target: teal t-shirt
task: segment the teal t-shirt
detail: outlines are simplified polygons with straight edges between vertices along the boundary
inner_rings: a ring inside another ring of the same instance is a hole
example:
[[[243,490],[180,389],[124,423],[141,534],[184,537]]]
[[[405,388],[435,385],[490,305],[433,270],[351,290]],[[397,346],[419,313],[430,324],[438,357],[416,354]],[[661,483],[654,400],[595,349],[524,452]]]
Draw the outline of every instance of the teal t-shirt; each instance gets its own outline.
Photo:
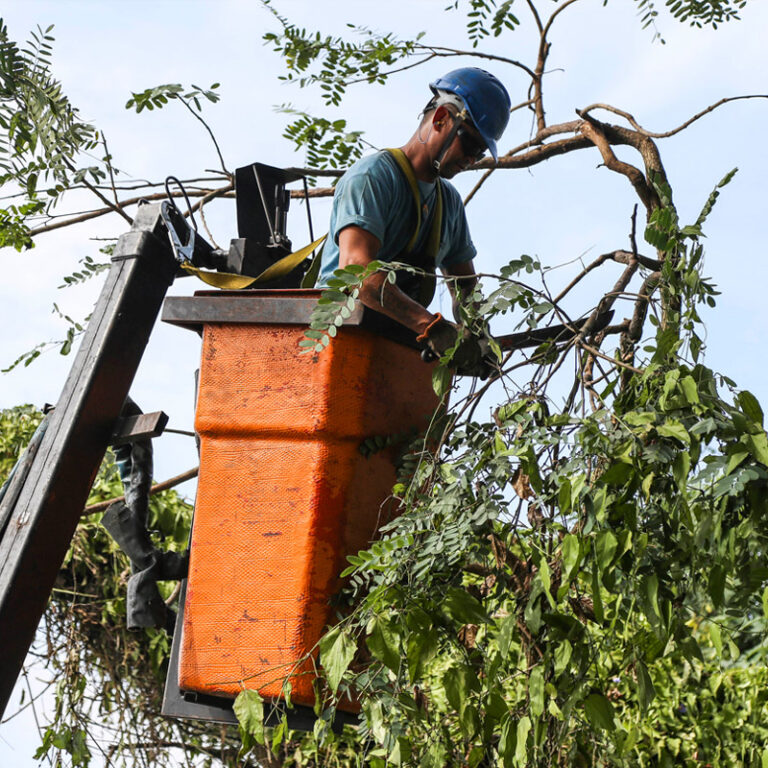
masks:
[[[323,251],[318,286],[326,286],[328,280],[339,266],[338,238],[341,230],[350,225],[358,226],[374,235],[383,244],[376,259],[383,262],[404,261],[404,252],[412,236],[416,223],[413,196],[410,185],[390,153],[384,151],[359,159],[345,174],[336,186],[327,241]],[[438,268],[466,262],[474,258],[476,251],[470,237],[463,203],[457,189],[442,179],[443,211],[440,246],[436,262]],[[415,250],[418,254],[426,247],[437,198],[437,184],[419,181],[422,203],[422,222]]]

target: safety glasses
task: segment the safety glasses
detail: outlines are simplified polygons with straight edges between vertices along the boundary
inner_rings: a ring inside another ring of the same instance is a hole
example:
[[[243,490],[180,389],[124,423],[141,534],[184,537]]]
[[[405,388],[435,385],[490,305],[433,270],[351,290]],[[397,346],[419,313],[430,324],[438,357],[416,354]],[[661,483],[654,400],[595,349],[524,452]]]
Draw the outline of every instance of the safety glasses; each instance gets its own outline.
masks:
[[[479,136],[470,132],[466,126],[460,126],[456,132],[457,137],[459,138],[462,150],[465,155],[477,162],[485,155],[487,148],[485,144]]]

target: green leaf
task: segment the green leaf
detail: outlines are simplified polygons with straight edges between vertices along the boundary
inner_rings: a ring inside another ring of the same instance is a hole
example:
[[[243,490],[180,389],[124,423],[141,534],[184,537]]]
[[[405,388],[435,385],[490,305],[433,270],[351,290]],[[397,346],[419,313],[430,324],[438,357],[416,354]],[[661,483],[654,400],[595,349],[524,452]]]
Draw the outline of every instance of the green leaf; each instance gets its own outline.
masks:
[[[644,715],[656,695],[656,691],[653,683],[645,663],[641,660],[637,659],[635,665],[635,669],[637,677],[639,698],[641,706],[641,711]]]
[[[413,683],[421,676],[421,671],[424,665],[436,655],[438,648],[438,637],[436,631],[431,628],[426,631],[422,630],[411,632],[407,640],[407,657],[409,677],[410,682]]]
[[[565,638],[557,647],[555,651],[554,666],[554,672],[556,677],[561,675],[566,669],[571,658],[572,652],[572,646],[569,640]]]
[[[747,435],[745,439],[749,449],[755,459],[765,466],[768,466],[768,438],[764,432],[754,435]]]
[[[233,709],[238,720],[241,736],[245,745],[253,740],[260,744],[264,744],[264,721],[263,702],[257,691],[249,690],[243,690],[238,694],[233,705]]]
[[[721,631],[719,625],[711,621],[708,628],[710,638],[717,651],[718,656],[722,656],[723,648],[723,644]]]
[[[617,548],[618,542],[613,532],[608,530],[598,534],[596,541],[596,555],[598,567],[602,575],[606,572],[612,561]]]
[[[579,538],[572,534],[567,534],[562,543],[562,554],[564,578],[562,583],[558,591],[558,599],[561,599],[568,591],[571,581],[574,577],[581,562],[581,555]]]
[[[687,488],[687,479],[690,472],[691,460],[690,454],[686,451],[681,451],[676,453],[672,467],[674,479],[678,487],[682,492]]]
[[[515,748],[514,765],[523,768],[528,765],[527,754],[527,741],[529,732],[531,728],[531,719],[526,715],[521,718],[517,723],[516,744]]]
[[[433,389],[438,397],[442,397],[450,389],[452,377],[451,371],[446,365],[437,365],[432,372],[432,383]]]
[[[651,573],[643,579],[642,586],[644,594],[646,614],[652,625],[660,628],[661,618],[661,614],[658,602],[658,590],[659,584],[658,577],[655,573]]]
[[[516,623],[516,618],[513,614],[503,618],[501,622],[498,637],[498,647],[502,658],[507,658],[515,629]]]
[[[588,720],[596,729],[611,731],[615,730],[615,718],[613,706],[605,696],[599,693],[592,693],[587,698],[585,702],[585,712]]]
[[[390,669],[397,674],[399,670],[401,658],[399,648],[399,637],[393,630],[392,626],[385,619],[375,618],[370,633],[366,639],[366,643],[372,655],[383,663]]]
[[[680,381],[680,385],[687,402],[690,404],[697,404],[700,402],[697,385],[692,376],[685,376]]]
[[[690,435],[682,424],[677,421],[670,421],[657,427],[657,431],[660,435],[677,439],[686,444],[690,444]]]
[[[713,601],[715,607],[721,606],[724,601],[724,593],[726,581],[726,573],[723,567],[719,565],[715,565],[710,572],[708,582],[708,591]]]
[[[448,667],[443,677],[443,684],[448,701],[455,710],[459,712],[468,699],[472,691],[475,690],[478,684],[477,675],[473,668],[465,665]]]
[[[442,602],[443,610],[447,613],[450,618],[462,624],[474,623],[477,624],[488,622],[488,617],[481,603],[464,589],[458,588],[449,588]]]
[[[540,717],[544,711],[545,699],[545,682],[542,666],[537,666],[531,671],[528,682],[529,688],[529,697],[531,713],[534,718]]]
[[[323,636],[319,643],[320,657],[329,686],[332,691],[336,691],[343,676],[354,656],[356,648],[356,644],[350,635],[338,626]]]
[[[764,415],[761,407],[757,399],[749,391],[743,390],[736,396],[736,400],[742,411],[747,417],[751,421],[762,426],[763,425]]]

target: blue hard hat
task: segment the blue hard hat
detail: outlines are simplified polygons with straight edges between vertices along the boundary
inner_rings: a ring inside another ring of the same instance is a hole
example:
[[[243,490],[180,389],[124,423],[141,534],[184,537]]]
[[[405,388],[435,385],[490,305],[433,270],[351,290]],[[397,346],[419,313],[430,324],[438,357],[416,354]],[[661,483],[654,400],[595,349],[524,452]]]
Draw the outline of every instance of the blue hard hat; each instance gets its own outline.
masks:
[[[430,87],[437,96],[438,91],[444,91],[460,97],[466,107],[471,119],[495,160],[497,159],[497,142],[501,137],[509,121],[511,102],[508,92],[502,83],[491,73],[476,67],[466,67],[454,70],[430,83]]]

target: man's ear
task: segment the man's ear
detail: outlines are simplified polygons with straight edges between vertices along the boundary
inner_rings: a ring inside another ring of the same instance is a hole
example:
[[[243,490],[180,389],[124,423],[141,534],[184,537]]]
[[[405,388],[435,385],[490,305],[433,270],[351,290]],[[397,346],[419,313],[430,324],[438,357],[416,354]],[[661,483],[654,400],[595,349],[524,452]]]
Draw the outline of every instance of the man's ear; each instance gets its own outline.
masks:
[[[445,127],[452,115],[450,111],[443,105],[439,105],[435,111],[432,118],[432,127],[439,132]]]

